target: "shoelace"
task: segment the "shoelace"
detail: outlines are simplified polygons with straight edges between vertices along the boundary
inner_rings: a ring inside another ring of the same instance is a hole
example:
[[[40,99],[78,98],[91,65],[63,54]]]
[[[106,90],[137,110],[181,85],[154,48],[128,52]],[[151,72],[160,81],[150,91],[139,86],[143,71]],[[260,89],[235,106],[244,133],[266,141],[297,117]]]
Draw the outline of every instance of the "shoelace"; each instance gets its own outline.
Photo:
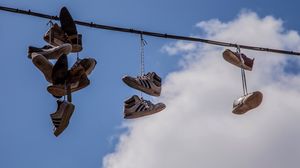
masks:
[[[141,76],[137,76],[138,79],[151,79],[151,73],[150,72],[146,74]]]
[[[151,105],[153,105],[150,101],[144,100],[142,97],[141,99],[141,103],[146,106],[146,109],[149,109]]]

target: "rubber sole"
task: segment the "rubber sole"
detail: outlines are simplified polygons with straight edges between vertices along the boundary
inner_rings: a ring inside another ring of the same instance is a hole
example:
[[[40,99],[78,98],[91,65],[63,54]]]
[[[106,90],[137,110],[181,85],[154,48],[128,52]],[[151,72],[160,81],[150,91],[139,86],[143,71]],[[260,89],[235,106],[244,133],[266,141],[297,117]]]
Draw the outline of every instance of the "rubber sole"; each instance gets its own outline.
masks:
[[[243,100],[243,104],[233,109],[232,113],[237,114],[239,115],[244,114],[249,111],[253,109],[258,107],[261,103],[263,99],[263,94],[261,92],[257,91],[250,94],[253,94],[247,98],[248,99]]]
[[[35,66],[42,72],[46,80],[50,83],[52,83],[52,76],[51,76],[52,74],[53,64],[49,61],[42,55],[38,54],[38,55],[33,56],[32,61]]]
[[[126,113],[125,111],[124,115],[124,119],[133,119],[142,117],[155,114],[156,113],[160,112],[166,108],[166,106],[161,106],[163,107],[147,112],[140,112]]]

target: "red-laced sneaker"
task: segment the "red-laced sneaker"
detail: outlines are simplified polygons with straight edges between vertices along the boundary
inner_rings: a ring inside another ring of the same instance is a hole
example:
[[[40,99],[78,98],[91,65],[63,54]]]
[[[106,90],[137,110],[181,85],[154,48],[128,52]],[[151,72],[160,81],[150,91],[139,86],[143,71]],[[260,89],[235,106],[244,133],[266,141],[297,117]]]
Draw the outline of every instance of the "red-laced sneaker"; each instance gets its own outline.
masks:
[[[231,50],[227,49],[223,52],[223,58],[228,62],[240,68],[244,68],[243,69],[251,71],[254,63],[254,59],[251,59],[249,58],[245,55],[241,53],[241,56],[243,60],[242,61],[238,53],[236,52],[232,52]]]

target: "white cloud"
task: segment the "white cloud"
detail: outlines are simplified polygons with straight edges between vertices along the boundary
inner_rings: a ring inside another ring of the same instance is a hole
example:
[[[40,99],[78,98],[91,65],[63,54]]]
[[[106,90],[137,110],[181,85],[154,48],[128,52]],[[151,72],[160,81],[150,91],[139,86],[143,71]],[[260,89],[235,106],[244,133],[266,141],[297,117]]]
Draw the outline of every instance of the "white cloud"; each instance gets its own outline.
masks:
[[[242,95],[242,89],[239,69],[224,61],[222,55],[223,48],[192,43],[180,45],[171,44],[167,50],[170,54],[185,51],[182,53],[185,64],[182,70],[168,74],[164,84],[162,96],[159,100],[167,104],[167,109],[158,114],[133,121],[127,123],[129,129],[127,133],[120,136],[120,140],[115,152],[107,155],[103,160],[103,167],[108,168],[197,168],[201,167],[210,168],[263,168],[267,167],[278,168],[295,168],[300,166],[300,106],[299,102],[300,96],[300,76],[285,74],[284,69],[288,57],[276,54],[242,50],[247,55],[255,58],[254,71],[246,73],[250,92],[260,90],[265,95],[261,106],[241,116],[233,115],[231,111],[233,100]],[[206,38],[224,41],[286,49],[300,46],[299,34],[295,31],[288,31],[283,28],[282,21],[269,16],[261,18],[252,12],[244,12],[231,22],[223,23],[215,19],[197,24],[206,34]]]
[[[170,55],[174,55],[184,52],[182,53],[187,53],[192,51],[196,49],[197,47],[198,46],[194,43],[190,43],[181,41],[178,41],[178,42],[163,46],[162,51],[168,53]]]

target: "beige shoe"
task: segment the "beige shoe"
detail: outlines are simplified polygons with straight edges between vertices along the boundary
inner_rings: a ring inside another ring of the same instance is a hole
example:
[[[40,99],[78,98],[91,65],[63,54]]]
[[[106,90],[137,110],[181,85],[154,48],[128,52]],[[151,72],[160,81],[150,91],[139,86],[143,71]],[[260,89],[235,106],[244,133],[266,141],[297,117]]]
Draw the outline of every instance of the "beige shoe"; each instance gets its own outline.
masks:
[[[256,92],[250,93],[245,96],[243,96],[234,101],[233,106],[233,111],[231,111],[235,114],[243,114],[257,107],[261,104],[263,98],[263,94],[261,92],[257,91]]]
[[[228,62],[240,68],[244,68],[243,69],[251,71],[254,63],[254,59],[251,59],[249,58],[245,55],[241,53],[241,56],[243,60],[242,61],[238,53],[234,52],[230,51],[232,50],[226,49],[223,53],[223,58]]]
[[[50,83],[52,83],[52,72],[53,64],[47,59],[42,55],[40,54],[35,54],[37,53],[33,54],[32,55],[32,61],[35,66],[42,72],[46,80]]]

